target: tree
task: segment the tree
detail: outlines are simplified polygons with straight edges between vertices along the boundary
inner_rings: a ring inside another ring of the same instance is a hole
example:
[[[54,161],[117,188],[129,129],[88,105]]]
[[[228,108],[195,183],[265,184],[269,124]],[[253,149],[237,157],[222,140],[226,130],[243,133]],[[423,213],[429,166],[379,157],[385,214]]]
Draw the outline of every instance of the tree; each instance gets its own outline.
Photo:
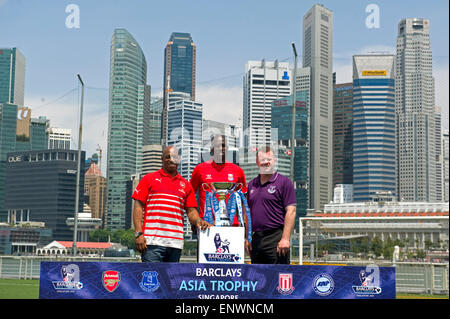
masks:
[[[421,249],[417,250],[416,254],[417,258],[422,259],[424,259],[426,256],[426,254],[424,250],[419,250]]]
[[[110,235],[110,231],[106,229],[98,229],[94,231],[91,231],[89,234],[89,240],[93,242],[107,242]]]
[[[381,256],[383,253],[383,244],[381,240],[376,235],[372,240],[370,247],[371,250],[375,255],[377,257]]]
[[[430,239],[426,239],[424,243],[425,247],[425,250],[429,250],[433,245],[433,243]]]

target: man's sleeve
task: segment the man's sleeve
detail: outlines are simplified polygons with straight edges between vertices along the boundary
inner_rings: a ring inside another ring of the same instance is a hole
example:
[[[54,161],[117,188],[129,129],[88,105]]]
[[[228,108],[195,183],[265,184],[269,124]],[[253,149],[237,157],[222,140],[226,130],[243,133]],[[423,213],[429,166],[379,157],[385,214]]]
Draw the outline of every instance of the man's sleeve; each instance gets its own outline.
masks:
[[[194,191],[191,185],[187,190],[186,199],[185,208],[192,207],[198,208],[198,207]],[[190,185],[189,183],[188,185]]]
[[[200,180],[201,176],[199,172],[198,166],[196,166],[193,171],[193,172],[191,176],[190,183],[192,187],[194,193],[196,193],[199,187],[201,181]]]
[[[284,190],[282,195],[283,199],[283,205],[286,209],[287,206],[295,205],[297,204],[296,200],[296,196],[294,186],[292,182],[288,179],[287,178],[284,184]]]
[[[150,190],[151,179],[148,177],[151,175],[145,175],[141,180],[136,188],[133,193],[132,196],[133,199],[141,201],[142,203],[146,203],[148,195],[148,194]]]

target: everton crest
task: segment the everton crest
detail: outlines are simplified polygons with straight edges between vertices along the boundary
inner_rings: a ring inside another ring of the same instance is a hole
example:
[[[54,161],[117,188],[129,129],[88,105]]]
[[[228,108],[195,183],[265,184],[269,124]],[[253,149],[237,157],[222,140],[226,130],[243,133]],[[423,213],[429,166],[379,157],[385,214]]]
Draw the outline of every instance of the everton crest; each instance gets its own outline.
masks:
[[[142,273],[142,279],[139,285],[145,291],[149,292],[153,292],[157,290],[160,286],[160,284],[158,280],[158,273],[155,271],[147,271]]]

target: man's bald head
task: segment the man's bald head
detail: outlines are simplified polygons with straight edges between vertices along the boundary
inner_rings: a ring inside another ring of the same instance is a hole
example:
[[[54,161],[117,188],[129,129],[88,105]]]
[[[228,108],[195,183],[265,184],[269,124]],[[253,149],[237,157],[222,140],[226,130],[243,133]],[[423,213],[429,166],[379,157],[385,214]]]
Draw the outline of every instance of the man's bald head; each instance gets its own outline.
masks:
[[[162,158],[162,164],[164,171],[172,175],[177,173],[177,168],[180,162],[179,154],[178,153],[178,149],[173,145],[171,145],[166,147],[163,151]]]

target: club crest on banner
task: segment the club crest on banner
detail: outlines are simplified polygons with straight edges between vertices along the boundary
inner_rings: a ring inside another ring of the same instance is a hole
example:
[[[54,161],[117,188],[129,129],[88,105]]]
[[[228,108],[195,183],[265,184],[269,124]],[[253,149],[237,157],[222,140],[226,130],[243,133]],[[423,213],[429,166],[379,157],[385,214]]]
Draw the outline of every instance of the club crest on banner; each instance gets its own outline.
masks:
[[[286,295],[290,294],[294,291],[293,282],[293,277],[292,273],[280,273],[279,276],[279,285],[277,288],[277,289],[280,294]]]
[[[329,275],[324,273],[316,276],[313,281],[313,288],[316,294],[320,295],[321,296],[327,296],[333,292],[335,286],[333,278]]]
[[[142,279],[139,285],[145,291],[149,292],[153,292],[157,290],[160,286],[160,284],[158,278],[158,273],[155,271],[147,271],[142,273]]]
[[[102,275],[102,282],[103,286],[107,291],[111,293],[117,289],[119,285],[121,278],[120,272],[113,270],[107,270],[109,271],[104,271]]]

